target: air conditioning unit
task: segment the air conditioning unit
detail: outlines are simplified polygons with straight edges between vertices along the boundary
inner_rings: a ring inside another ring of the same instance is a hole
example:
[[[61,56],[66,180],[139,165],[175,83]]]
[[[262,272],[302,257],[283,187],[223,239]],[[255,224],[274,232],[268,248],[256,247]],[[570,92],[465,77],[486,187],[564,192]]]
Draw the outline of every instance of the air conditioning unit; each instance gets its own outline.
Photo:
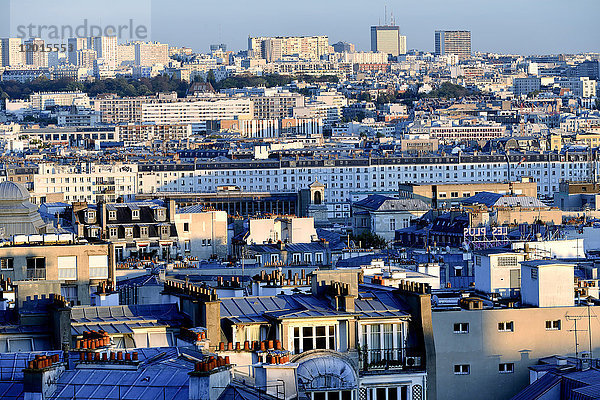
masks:
[[[409,356],[408,355],[405,359],[405,366],[410,367],[420,367],[421,365],[421,357]]]

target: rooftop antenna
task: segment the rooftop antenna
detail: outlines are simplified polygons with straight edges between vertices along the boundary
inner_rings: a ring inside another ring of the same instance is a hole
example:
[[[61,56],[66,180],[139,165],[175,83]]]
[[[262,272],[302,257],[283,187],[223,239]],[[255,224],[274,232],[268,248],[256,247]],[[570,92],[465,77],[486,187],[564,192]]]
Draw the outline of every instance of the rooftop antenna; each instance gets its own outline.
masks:
[[[387,5],[385,5],[384,8],[384,25],[387,26]]]
[[[393,14],[393,10],[391,13],[391,25],[393,26],[397,25],[395,23],[394,15]]]

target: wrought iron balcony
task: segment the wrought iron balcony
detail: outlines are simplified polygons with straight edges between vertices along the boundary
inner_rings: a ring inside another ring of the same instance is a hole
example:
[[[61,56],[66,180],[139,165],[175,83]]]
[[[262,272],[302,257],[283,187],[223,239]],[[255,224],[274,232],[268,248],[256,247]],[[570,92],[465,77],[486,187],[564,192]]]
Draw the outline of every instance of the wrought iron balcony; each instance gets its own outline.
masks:
[[[425,370],[425,360],[424,353],[413,348],[396,348],[374,349],[361,348],[359,351],[359,367],[362,372],[385,370]]]

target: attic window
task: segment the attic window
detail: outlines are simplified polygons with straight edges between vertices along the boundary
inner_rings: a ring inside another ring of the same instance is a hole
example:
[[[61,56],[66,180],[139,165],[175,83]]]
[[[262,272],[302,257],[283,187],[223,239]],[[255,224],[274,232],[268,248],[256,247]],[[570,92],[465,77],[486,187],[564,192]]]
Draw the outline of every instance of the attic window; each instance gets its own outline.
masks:
[[[132,209],[132,219],[139,219],[139,211],[138,209],[134,209],[133,211]]]
[[[109,213],[109,219],[112,220],[116,220],[117,216],[117,214],[115,210],[110,210]]]

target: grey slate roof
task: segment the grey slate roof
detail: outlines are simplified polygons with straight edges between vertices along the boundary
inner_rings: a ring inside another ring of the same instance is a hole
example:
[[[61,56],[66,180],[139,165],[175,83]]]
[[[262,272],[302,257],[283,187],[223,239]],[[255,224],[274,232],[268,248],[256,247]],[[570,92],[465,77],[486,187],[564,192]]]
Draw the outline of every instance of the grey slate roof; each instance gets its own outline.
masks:
[[[384,211],[388,212],[401,211],[426,211],[430,208],[424,201],[417,199],[398,199],[386,196],[374,194],[376,195],[369,195],[368,197],[353,204],[353,206],[367,209],[373,211]]]

